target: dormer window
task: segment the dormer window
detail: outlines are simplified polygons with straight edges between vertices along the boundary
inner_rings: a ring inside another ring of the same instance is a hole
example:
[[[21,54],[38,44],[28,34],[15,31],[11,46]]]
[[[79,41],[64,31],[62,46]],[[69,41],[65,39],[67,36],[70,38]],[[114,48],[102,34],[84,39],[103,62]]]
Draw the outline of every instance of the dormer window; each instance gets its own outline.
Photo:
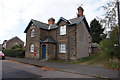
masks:
[[[62,26],[60,28],[60,35],[65,35],[66,33],[66,25]]]
[[[34,37],[35,35],[35,30],[33,28],[31,31],[31,37]]]

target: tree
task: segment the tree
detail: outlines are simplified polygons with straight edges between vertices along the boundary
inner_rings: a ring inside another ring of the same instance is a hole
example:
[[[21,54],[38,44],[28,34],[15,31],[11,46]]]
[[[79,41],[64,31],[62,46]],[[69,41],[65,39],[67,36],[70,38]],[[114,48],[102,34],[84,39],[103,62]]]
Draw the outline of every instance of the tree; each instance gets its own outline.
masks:
[[[100,24],[101,23],[107,30],[111,31],[109,37],[111,38],[103,40],[100,44],[101,48],[101,52],[106,54],[110,56],[111,57],[118,57],[119,56],[120,58],[120,55],[118,53],[118,28],[117,21],[118,23],[117,18],[118,18],[116,12],[117,12],[117,8],[116,4],[117,0],[114,0],[109,2],[104,6],[103,7],[105,11],[105,14],[103,18],[100,19],[99,17]]]
[[[110,38],[106,39],[101,41],[100,45],[101,53],[105,54],[106,55],[111,58],[116,58],[120,56],[118,53],[118,27],[116,27],[118,26],[114,27],[112,31],[110,33]]]
[[[117,10],[116,6],[117,8],[116,3],[117,0],[111,0],[113,1],[109,1],[104,7],[103,5],[103,8],[105,12],[105,15],[104,13],[103,18],[98,18],[100,22],[102,25],[103,27],[104,25],[105,29],[108,29],[108,27],[110,31],[114,26],[115,28],[114,24],[115,26],[117,22],[117,15],[116,12],[117,12],[116,8]]]
[[[92,38],[92,42],[95,43],[99,43],[102,39],[101,35],[103,34],[104,28],[102,28],[101,23],[100,25],[99,21],[96,20],[96,18],[92,20],[90,24],[91,28],[90,26],[90,30]]]

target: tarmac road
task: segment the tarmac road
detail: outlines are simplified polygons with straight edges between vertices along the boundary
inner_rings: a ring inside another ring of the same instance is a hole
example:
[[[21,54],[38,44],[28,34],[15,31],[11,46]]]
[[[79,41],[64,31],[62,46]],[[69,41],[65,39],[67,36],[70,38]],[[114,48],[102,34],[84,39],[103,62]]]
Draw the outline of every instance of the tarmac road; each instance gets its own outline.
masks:
[[[34,66],[32,65],[20,63],[15,61],[7,60],[3,60],[2,63],[2,78],[93,78],[91,77],[86,75],[82,75],[78,74],[65,72],[61,71],[58,71],[54,69],[51,69],[47,68],[49,69]]]

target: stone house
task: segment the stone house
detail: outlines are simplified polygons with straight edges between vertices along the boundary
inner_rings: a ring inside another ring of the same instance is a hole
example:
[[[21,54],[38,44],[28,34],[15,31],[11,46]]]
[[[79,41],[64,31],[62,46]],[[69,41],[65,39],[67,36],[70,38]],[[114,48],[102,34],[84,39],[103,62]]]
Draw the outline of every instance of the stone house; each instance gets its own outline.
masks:
[[[59,59],[66,60],[76,60],[83,57],[89,56],[90,51],[91,47],[91,41],[90,30],[88,24],[84,15],[83,16],[83,11],[85,11],[81,8],[83,7],[79,7],[78,9],[78,13],[77,18],[75,18],[68,20],[62,17],[59,19],[57,23],[55,23],[55,19],[54,18],[50,18],[48,21],[48,25],[47,23],[45,23],[35,20],[31,19],[31,20],[28,25],[24,32],[26,33],[26,50],[25,54],[26,58],[35,58],[41,60]]]
[[[2,45],[3,49],[7,49],[11,48],[16,45],[18,44],[22,45],[23,49],[24,47],[24,43],[21,39],[16,36],[8,40],[4,40]]]

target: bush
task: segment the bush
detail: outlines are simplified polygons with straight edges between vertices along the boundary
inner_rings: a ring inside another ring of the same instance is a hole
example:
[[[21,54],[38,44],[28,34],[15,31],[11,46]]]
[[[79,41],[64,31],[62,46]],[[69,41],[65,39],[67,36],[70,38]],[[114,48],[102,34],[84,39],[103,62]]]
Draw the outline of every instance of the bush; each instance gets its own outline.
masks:
[[[22,45],[20,44],[18,44],[14,46],[10,49],[22,49]]]
[[[118,32],[118,27],[113,27],[115,28],[111,31],[110,36],[110,38],[106,39],[101,41],[100,45],[100,49],[101,53],[106,55],[111,58],[115,58],[120,57],[120,55],[118,53],[118,34],[117,30]],[[117,46],[114,45],[117,44]]]
[[[115,43],[109,39],[107,39],[103,40],[100,44],[100,49],[102,50],[100,50],[102,54],[104,54],[109,57],[112,58],[116,57],[117,58],[119,56],[118,51],[118,46],[114,46]]]
[[[3,53],[6,55],[4,56],[17,57],[24,58],[25,56],[25,50],[23,49],[21,44],[18,44],[12,47],[13,48],[3,50]]]
[[[16,57],[24,58],[25,56],[25,50],[18,50],[18,53]]]
[[[4,52],[5,56],[15,57],[19,57],[24,58],[25,56],[25,50],[23,49],[15,50],[17,49],[5,49],[4,51],[3,49],[3,54]]]
[[[107,63],[109,67],[114,68],[120,68],[119,64],[118,63],[118,62],[109,61],[108,63]]]

